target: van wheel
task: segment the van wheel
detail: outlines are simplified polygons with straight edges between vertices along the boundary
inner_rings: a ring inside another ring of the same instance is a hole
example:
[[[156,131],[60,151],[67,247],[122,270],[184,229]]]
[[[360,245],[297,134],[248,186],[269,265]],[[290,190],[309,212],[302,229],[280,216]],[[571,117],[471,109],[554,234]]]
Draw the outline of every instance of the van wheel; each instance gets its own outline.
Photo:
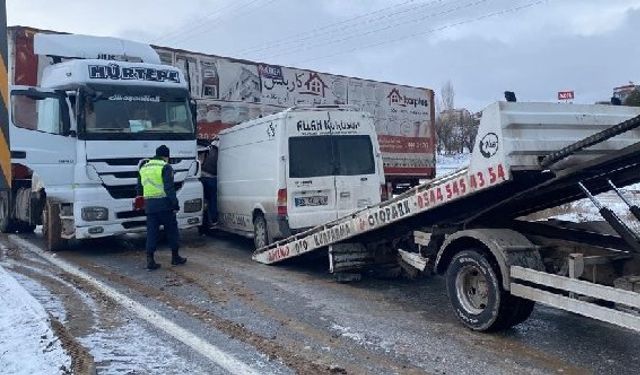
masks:
[[[255,249],[258,249],[267,246],[269,243],[267,224],[265,219],[262,214],[257,214],[253,221],[254,235],[254,243]]]
[[[459,320],[470,329],[478,331],[494,331],[510,327],[523,317],[523,313],[514,313],[515,306],[510,303],[512,297],[502,286],[497,269],[486,256],[476,249],[461,252],[454,256],[447,270],[446,279],[447,290],[452,307]]]
[[[61,237],[62,229],[62,225],[60,217],[60,206],[47,199],[43,211],[43,234],[45,241],[45,248],[49,251],[56,251],[61,250],[67,247],[68,241]]]

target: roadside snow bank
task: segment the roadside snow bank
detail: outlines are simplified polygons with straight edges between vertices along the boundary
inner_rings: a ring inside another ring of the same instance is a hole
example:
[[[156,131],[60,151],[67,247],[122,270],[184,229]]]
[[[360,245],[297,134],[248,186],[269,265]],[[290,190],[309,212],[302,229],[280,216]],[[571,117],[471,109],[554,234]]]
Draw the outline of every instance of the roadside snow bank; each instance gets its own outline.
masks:
[[[54,335],[49,322],[49,318],[43,307],[0,265],[0,372],[4,374],[68,374],[72,360],[62,347],[58,337]]]

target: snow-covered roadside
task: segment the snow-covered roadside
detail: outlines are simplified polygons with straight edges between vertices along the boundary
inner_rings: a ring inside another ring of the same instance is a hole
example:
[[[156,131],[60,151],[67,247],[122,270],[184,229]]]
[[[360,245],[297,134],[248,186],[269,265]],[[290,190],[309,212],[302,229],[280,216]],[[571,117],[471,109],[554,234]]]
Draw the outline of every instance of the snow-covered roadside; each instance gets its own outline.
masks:
[[[4,374],[63,374],[70,373],[71,359],[62,346],[59,339],[52,330],[47,313],[35,298],[28,293],[4,268],[0,265],[0,371]]]
[[[437,177],[441,177],[454,172],[458,170],[467,166],[469,162],[471,155],[470,153],[466,153],[462,154],[448,154],[450,155],[438,154],[436,156],[436,173]]]

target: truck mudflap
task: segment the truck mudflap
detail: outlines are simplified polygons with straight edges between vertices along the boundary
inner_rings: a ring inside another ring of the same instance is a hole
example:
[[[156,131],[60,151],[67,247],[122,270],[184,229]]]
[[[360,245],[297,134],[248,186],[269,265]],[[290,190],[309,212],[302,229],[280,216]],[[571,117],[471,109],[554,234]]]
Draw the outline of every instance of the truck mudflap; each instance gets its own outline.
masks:
[[[579,279],[551,274],[518,266],[510,266],[510,272],[511,280],[510,291],[512,295],[595,319],[640,332],[640,293],[636,292],[593,283]],[[627,283],[640,290],[640,282],[636,283]]]

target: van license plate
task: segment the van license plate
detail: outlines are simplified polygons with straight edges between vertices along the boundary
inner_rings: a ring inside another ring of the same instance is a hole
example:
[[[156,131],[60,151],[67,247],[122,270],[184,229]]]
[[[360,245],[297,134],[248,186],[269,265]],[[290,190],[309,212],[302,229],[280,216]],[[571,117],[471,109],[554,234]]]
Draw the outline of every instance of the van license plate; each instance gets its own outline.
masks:
[[[307,196],[303,197],[295,197],[295,207],[316,206],[324,206],[328,204],[328,197],[326,196]]]

